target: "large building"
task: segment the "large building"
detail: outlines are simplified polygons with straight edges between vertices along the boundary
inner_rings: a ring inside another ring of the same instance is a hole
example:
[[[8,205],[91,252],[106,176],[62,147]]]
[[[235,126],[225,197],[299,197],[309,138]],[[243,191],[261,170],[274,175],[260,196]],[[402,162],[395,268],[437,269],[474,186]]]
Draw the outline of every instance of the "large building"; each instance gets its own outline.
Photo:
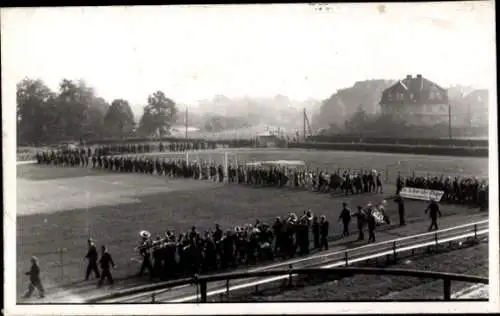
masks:
[[[488,90],[484,89],[479,89],[473,91],[465,96],[463,99],[463,103],[465,104],[467,113],[470,120],[470,126],[483,126],[488,124],[489,102],[489,94]]]
[[[404,79],[398,81],[393,85],[382,92],[382,96],[380,101],[381,113],[387,115],[402,119],[412,125],[418,126],[431,125],[448,122],[449,103],[447,91],[443,88],[419,74],[413,78],[410,74]]]

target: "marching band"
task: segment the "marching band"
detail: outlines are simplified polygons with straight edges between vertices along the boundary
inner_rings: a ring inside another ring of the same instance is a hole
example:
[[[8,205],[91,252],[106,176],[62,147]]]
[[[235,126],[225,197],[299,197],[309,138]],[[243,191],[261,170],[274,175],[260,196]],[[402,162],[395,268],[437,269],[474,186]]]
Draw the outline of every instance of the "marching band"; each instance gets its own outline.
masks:
[[[313,214],[312,210],[306,209],[300,217],[291,212],[283,220],[278,217],[272,225],[261,222],[257,220],[255,224],[237,225],[232,229],[223,231],[217,223],[214,231],[208,230],[201,235],[193,225],[189,233],[182,233],[177,236],[170,230],[153,238],[151,233],[144,230],[139,232],[140,238],[139,245],[135,249],[142,260],[139,276],[147,271],[150,277],[155,278],[167,279],[176,276],[185,276],[198,273],[230,268],[272,260],[277,257],[291,258],[298,254],[303,255],[310,253],[312,240],[312,248],[316,250],[328,249],[329,223],[325,215],[318,217]],[[374,226],[391,223],[383,208],[386,203],[385,200],[373,208],[370,202],[366,207],[358,207],[358,212],[351,212],[347,207],[347,203],[343,203],[349,217],[358,217],[358,226],[361,238],[364,222],[368,223],[370,241],[374,241]]]

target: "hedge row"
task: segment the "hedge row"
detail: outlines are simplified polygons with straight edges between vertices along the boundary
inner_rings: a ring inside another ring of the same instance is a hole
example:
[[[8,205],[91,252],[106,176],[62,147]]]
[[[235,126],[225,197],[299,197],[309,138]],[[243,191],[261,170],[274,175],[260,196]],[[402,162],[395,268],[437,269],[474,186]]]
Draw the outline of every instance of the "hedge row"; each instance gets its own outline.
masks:
[[[413,138],[376,137],[365,137],[357,135],[340,135],[326,136],[316,135],[308,137],[308,140],[316,142],[327,143],[356,143],[379,144],[399,144],[412,145],[416,146],[421,145],[447,146],[470,147],[488,147],[488,139],[451,139]]]
[[[373,152],[396,153],[427,155],[459,156],[484,157],[488,157],[488,147],[456,147],[434,146],[419,146],[405,145],[383,144],[349,143],[316,143],[289,143],[287,147],[292,148],[313,149],[334,150],[357,151]]]
[[[146,138],[132,137],[134,138],[120,139],[105,139],[90,141],[85,142],[88,145],[109,145],[129,143],[131,144],[142,143],[157,143],[161,142],[166,143],[170,143],[201,142],[213,144],[213,143],[220,144],[226,144],[232,146],[238,147],[242,147],[253,146],[256,140],[250,139],[221,140],[212,140],[189,138],[189,139],[170,137],[165,137],[152,139],[150,138]]]

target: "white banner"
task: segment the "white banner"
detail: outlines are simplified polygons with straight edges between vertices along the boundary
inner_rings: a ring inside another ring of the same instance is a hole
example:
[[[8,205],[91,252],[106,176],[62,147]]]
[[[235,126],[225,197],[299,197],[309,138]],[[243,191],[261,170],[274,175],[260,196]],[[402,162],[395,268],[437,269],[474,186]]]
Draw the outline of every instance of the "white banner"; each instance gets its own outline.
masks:
[[[434,190],[415,188],[409,187],[405,187],[401,190],[400,195],[401,197],[406,198],[412,199],[430,201],[428,200],[433,199],[437,202],[438,202],[440,201],[444,193],[444,191]]]

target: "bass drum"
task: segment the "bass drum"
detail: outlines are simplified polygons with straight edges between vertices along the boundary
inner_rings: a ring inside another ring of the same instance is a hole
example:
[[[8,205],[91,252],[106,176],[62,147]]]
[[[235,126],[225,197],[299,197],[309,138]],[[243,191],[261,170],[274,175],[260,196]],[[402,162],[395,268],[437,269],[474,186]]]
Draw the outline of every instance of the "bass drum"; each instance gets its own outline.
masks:
[[[390,220],[388,216],[379,210],[378,209],[374,209],[376,210],[373,210],[373,215],[375,218],[376,224],[380,226],[381,225],[390,224]]]

